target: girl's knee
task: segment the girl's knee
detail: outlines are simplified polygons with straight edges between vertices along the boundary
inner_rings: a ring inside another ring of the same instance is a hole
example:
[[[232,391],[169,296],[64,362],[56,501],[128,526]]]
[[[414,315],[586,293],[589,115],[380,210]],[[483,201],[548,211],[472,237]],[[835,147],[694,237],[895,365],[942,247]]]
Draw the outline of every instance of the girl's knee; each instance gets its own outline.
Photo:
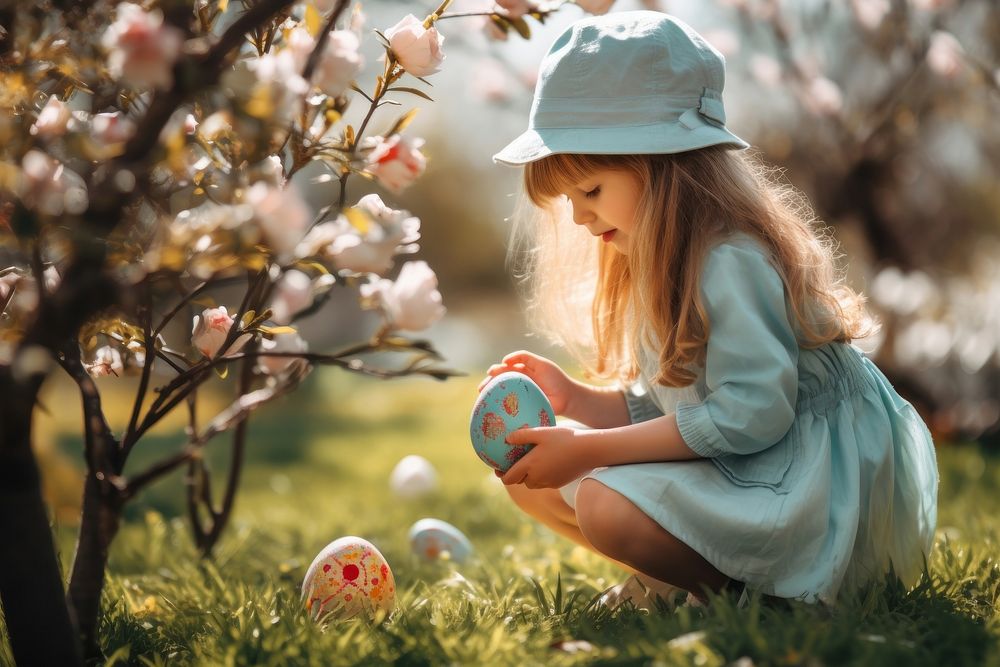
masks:
[[[530,489],[522,484],[504,486],[506,491],[517,506],[526,513],[537,518],[543,518],[539,515],[552,516],[566,521],[573,513],[571,508],[566,505],[557,489]]]
[[[630,526],[630,515],[638,509],[622,495],[593,479],[584,479],[576,494],[576,515],[581,532],[594,547],[603,553],[613,557],[622,558],[628,545],[636,538],[634,526]]]

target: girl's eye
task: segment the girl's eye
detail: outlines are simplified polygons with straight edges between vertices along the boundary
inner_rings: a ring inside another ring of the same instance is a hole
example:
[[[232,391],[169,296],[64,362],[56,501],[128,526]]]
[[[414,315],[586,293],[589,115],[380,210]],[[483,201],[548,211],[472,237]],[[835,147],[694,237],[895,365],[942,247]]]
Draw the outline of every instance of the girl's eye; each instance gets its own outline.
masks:
[[[595,198],[600,192],[600,186],[597,186],[592,190],[585,193],[585,197],[588,198]]]

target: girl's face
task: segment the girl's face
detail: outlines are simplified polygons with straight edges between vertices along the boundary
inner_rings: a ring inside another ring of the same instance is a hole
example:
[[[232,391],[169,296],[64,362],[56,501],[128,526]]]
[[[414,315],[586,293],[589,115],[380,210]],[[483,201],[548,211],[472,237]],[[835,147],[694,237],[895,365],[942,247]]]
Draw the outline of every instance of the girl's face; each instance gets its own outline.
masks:
[[[591,233],[623,254],[627,254],[631,234],[635,226],[635,216],[641,192],[641,185],[638,178],[628,171],[606,169],[594,172],[582,181],[568,186],[568,192],[564,193],[572,204],[574,222],[585,227]]]

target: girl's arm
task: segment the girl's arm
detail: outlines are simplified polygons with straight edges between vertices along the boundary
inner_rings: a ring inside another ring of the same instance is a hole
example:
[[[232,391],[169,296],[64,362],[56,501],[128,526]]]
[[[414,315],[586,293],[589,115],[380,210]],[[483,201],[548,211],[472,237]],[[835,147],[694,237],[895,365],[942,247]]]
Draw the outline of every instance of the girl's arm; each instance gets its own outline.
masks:
[[[687,446],[678,428],[675,414],[670,414],[650,420],[624,426],[591,431],[580,434],[581,457],[585,457],[590,467],[595,467],[635,463],[688,460],[703,458]]]
[[[599,387],[574,381],[577,387],[572,400],[565,411],[564,416],[595,429],[605,429],[624,426],[630,424],[630,417],[623,391],[612,387]]]
[[[562,486],[596,467],[634,463],[688,460],[702,458],[687,446],[678,429],[676,417],[672,414],[630,425],[596,430],[574,429],[560,426],[522,429],[508,433],[505,441],[512,445],[536,444],[533,449],[514,464],[502,477],[504,484],[525,484],[530,488],[553,488]]]

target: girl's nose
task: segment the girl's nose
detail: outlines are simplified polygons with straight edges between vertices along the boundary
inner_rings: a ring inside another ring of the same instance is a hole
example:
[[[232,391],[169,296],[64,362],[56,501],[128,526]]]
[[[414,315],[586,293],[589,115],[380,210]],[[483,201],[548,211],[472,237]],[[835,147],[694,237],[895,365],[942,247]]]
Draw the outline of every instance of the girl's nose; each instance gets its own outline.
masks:
[[[574,223],[578,225],[584,225],[592,221],[593,215],[583,206],[572,205],[572,215]]]

